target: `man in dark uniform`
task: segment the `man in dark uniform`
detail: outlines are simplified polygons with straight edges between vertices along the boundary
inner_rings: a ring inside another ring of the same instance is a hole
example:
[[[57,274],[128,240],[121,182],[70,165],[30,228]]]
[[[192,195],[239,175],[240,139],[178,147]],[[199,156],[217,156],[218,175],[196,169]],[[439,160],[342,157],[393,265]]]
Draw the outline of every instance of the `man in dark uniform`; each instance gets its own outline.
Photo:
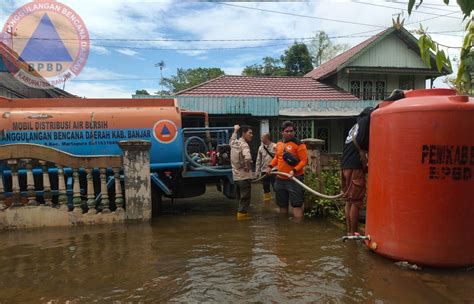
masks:
[[[366,158],[369,148],[370,115],[374,109],[372,108],[365,108],[360,114],[357,119],[357,123],[351,129],[346,139],[341,162],[341,176],[343,196],[346,200],[345,211],[347,230],[347,235],[353,235],[357,232],[359,211],[363,206],[363,200],[366,193],[366,183],[365,172],[367,167]]]

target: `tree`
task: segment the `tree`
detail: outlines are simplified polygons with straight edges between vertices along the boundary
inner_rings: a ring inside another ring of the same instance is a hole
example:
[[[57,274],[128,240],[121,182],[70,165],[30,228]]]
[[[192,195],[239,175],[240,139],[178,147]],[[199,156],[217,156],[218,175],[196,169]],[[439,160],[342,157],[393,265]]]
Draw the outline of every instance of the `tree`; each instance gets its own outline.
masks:
[[[318,66],[327,61],[333,58],[338,55],[344,51],[348,50],[350,46],[347,44],[338,44],[331,41],[328,35],[323,31],[318,31],[313,38],[310,43],[309,47],[310,53],[312,56],[312,61],[314,66]]]
[[[164,97],[171,96],[170,91],[164,90],[160,90],[156,92],[153,94],[160,96],[160,97]]]
[[[301,76],[313,70],[312,60],[307,47],[305,43],[299,43],[295,42],[290,48],[285,51],[284,55],[281,56],[281,61],[283,62],[286,72],[287,76]]]
[[[136,90],[135,95],[150,95],[147,90],[143,89],[139,90]]]
[[[263,64],[255,64],[248,66],[246,66],[242,72],[242,75],[249,76],[283,76],[287,74],[284,68],[280,59],[267,56],[263,58]]]
[[[455,83],[459,92],[474,95],[473,85],[474,61],[474,22],[472,18],[466,22],[466,33],[460,53],[458,71]],[[435,59],[438,70],[441,70],[444,64],[451,66],[451,61],[440,47],[440,44],[433,40],[423,27],[420,25],[419,33],[420,37],[418,44],[420,49],[420,53],[423,60],[429,67],[431,64],[430,53],[432,50],[436,54]],[[470,0],[457,0],[457,2],[464,15],[464,20],[471,18],[472,12],[474,9],[474,1]],[[418,4],[415,6],[417,0],[409,0],[408,5],[408,13],[411,14],[414,6],[417,10],[423,3],[423,0],[418,0]],[[449,5],[449,0],[442,0],[447,5]]]
[[[172,76],[168,78],[163,78],[162,84],[168,88],[170,92],[175,93],[200,84],[220,76],[225,75],[224,71],[219,68],[200,68],[188,69],[178,68],[176,75]]]

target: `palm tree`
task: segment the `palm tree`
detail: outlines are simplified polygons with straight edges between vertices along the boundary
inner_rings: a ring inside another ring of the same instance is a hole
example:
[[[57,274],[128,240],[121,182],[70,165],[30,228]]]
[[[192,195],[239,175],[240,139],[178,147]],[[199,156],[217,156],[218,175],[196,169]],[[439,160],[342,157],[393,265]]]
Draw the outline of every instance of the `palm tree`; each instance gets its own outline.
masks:
[[[159,67],[160,69],[160,86],[161,84],[160,96],[162,96],[163,92],[163,76],[162,71],[165,67],[165,63],[162,59],[161,61],[155,64],[155,67]]]

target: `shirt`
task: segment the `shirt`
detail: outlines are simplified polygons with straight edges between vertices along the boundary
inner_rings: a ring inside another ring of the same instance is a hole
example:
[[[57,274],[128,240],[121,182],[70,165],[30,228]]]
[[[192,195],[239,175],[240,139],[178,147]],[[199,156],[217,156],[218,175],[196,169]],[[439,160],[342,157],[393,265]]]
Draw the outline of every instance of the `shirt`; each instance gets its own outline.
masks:
[[[256,177],[260,176],[261,172],[265,172],[266,169],[271,162],[274,157],[276,153],[276,144],[272,142],[270,144],[266,145],[262,143],[258,150],[256,164]],[[268,154],[269,151],[272,155]]]
[[[231,153],[231,162],[233,178],[234,181],[245,180],[254,178],[251,170],[252,164],[252,159],[249,144],[242,138],[238,139],[235,132],[230,139]]]
[[[341,169],[363,169],[359,154],[358,148],[354,145],[353,140],[353,136],[355,136],[357,142],[360,147],[363,151],[369,151],[370,120],[370,116],[367,116],[360,119],[352,128],[347,136],[343,150],[343,154],[341,160]]]
[[[277,166],[278,171],[282,172],[289,173],[295,168],[295,172],[294,176],[304,175],[304,171],[303,169],[307,163],[307,150],[306,145],[296,138],[293,138],[285,142],[278,142],[275,156],[269,166],[273,167]],[[283,158],[283,154],[284,150],[299,158],[299,163],[294,167],[289,165]],[[278,178],[287,179],[287,177],[282,176],[278,176]]]

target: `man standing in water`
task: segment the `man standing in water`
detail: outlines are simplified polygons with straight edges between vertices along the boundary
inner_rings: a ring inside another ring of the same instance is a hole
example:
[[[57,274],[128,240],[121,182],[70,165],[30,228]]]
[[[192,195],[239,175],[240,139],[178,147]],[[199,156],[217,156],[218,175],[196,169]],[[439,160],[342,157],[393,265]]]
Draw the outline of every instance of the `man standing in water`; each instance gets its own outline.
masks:
[[[244,126],[234,125],[234,131],[230,140],[231,152],[231,162],[233,178],[236,186],[236,192],[239,203],[237,215],[237,220],[242,220],[249,219],[248,209],[250,204],[251,194],[251,181],[253,177],[252,170],[252,160],[249,143],[252,141],[253,135],[252,129],[248,126]],[[240,129],[241,135],[240,139],[237,139],[237,133]]]
[[[261,145],[258,150],[256,164],[256,172],[255,177],[260,177],[261,173],[265,171],[268,166],[271,162],[275,155],[276,148],[276,144],[271,141],[269,133],[266,132],[261,135]],[[271,191],[271,187],[274,187],[275,178],[272,174],[263,178],[262,182],[264,195],[264,201],[270,201],[272,198]]]
[[[357,122],[351,129],[346,139],[341,162],[341,178],[343,197],[346,199],[345,212],[347,231],[347,235],[354,235],[358,229],[358,223],[359,211],[363,206],[363,201],[366,191],[366,180],[365,176],[367,167],[367,161],[366,154],[369,148],[370,115],[374,108],[366,108],[358,115]]]
[[[294,124],[290,121],[285,121],[281,126],[283,141],[277,143],[276,153],[275,157],[267,168],[266,173],[269,174],[275,165],[278,169],[278,171],[288,173],[292,177],[296,178],[304,183],[304,168],[307,163],[307,150],[305,144],[295,137],[295,133]],[[290,202],[293,209],[293,216],[295,220],[299,221],[303,219],[304,190],[295,182],[285,176],[277,176],[275,183],[276,202],[280,209],[280,213],[287,214]]]

